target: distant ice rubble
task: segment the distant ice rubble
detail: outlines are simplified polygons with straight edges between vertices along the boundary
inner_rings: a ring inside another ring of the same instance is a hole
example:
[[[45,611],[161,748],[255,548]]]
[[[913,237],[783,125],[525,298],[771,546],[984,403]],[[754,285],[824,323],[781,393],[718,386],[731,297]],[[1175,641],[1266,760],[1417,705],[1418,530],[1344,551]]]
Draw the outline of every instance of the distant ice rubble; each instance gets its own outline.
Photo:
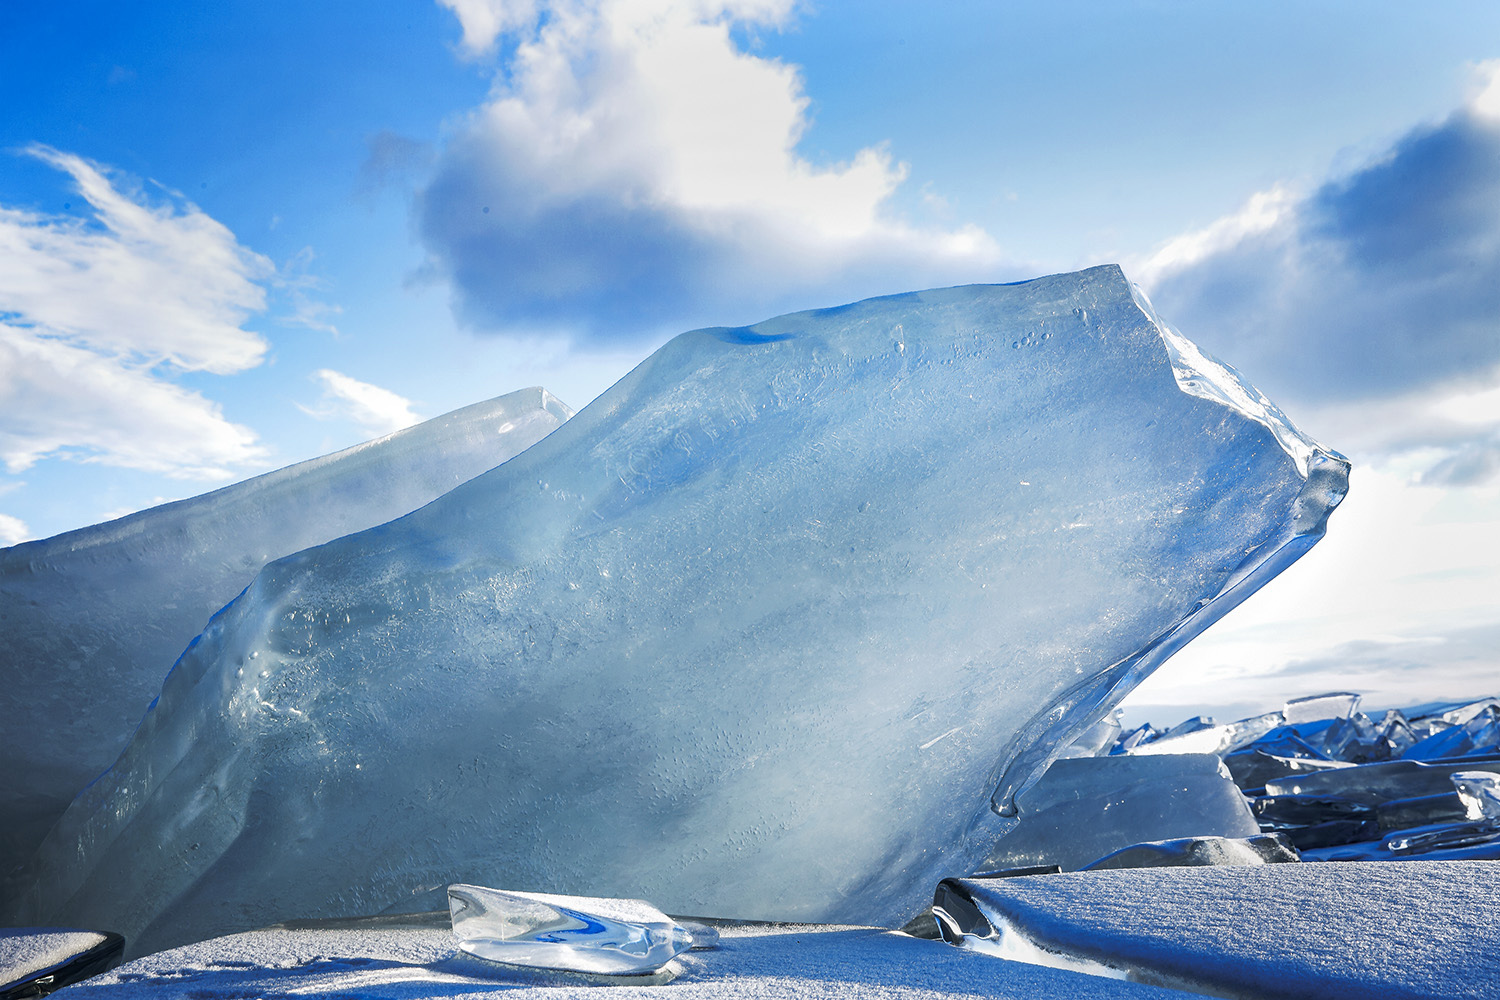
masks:
[[[28,858],[77,792],[114,762],[159,690],[172,664],[212,616],[253,581],[262,566],[274,559],[401,516],[517,454],[561,424],[572,411],[544,390],[533,388],[475,404],[376,440],[257,477],[208,494],[142,511],[117,520],[0,550],[0,718],[7,720],[0,751],[0,876]]]
[[[1359,694],[1340,692],[1289,701],[1282,710],[1223,725],[1201,716],[1160,732],[1147,724],[1123,735],[1113,713],[1062,753],[1036,784],[1019,795],[1020,823],[999,840],[984,868],[994,871],[1068,871],[1121,866],[1131,857],[1171,856],[1175,863],[1257,863],[1300,860],[1500,859],[1500,698],[1388,710],[1376,720],[1358,711]],[[1271,837],[1287,849],[1264,848]]]
[[[647,899],[667,912],[897,926],[919,911],[944,875],[979,870],[1007,828],[1025,829],[1027,802],[1047,794],[1046,766],[1169,655],[1311,548],[1346,490],[1348,462],[1303,437],[1267,399],[1159,321],[1114,266],[1020,283],[924,291],[679,336],[540,443],[406,517],[273,562],[193,640],[115,766],[79,794],[32,860],[5,886],[2,920],[118,928],[134,954],[281,920],[435,908],[454,881],[533,892]],[[1256,828],[1212,761],[1193,765],[1245,840]],[[1155,782],[1181,762],[1141,758],[1124,762]]]

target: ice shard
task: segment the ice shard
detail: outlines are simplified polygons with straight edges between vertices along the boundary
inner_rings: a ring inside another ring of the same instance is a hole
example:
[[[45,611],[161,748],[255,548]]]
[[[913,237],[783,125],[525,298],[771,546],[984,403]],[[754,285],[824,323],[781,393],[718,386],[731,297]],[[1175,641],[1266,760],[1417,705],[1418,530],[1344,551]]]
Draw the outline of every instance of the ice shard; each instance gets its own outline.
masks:
[[[0,550],[0,717],[9,720],[0,756],[0,872],[6,872],[30,854],[79,789],[109,766],[128,741],[174,661],[214,614],[249,584],[265,562],[398,517],[519,453],[562,423],[572,411],[540,387],[472,405],[367,443],[266,474],[199,497],[159,506],[117,520]]]
[[[669,913],[900,925],[925,906],[933,884],[952,871],[976,870],[1014,810],[1013,797],[1168,655],[1310,548],[1346,489],[1347,462],[1305,438],[1258,392],[1158,321],[1115,266],[1003,286],[972,286],[913,293],[678,336],[537,446],[402,519],[269,564],[183,655],[120,761],[77,799],[8,893],[5,918],[66,919],[122,929],[140,951],[277,920],[428,907],[454,881],[584,895],[651,899]]]
[[[479,886],[454,885],[447,888],[453,932],[462,949],[481,958],[509,965],[615,976],[641,976],[656,972],[678,955],[694,947],[692,932],[642,900],[594,898],[497,890]]]

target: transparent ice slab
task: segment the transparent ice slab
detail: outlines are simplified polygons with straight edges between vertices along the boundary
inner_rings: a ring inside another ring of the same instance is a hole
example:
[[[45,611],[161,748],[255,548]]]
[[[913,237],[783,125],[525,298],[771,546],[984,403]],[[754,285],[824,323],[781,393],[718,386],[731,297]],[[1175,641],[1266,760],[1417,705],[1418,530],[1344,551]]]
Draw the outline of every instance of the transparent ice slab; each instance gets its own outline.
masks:
[[[1170,654],[1313,546],[1347,486],[1347,462],[1307,440],[1254,388],[1159,322],[1115,267],[1021,283],[925,291],[678,336],[532,449],[400,520],[271,563],[182,656],[119,763],[75,801],[0,908],[121,929],[143,951],[284,918],[376,913],[457,882],[649,899],[669,912],[900,926],[921,909],[941,876],[978,869],[1014,812],[1017,793]]]
[[[78,791],[112,763],[129,740],[176,659],[218,610],[235,598],[270,560],[404,515],[527,448],[565,421],[572,411],[543,389],[533,388],[478,403],[369,442],[259,476],[210,493],[145,510],[116,520],[0,550],[0,719],[8,720],[0,749],[0,870],[5,873],[29,856]],[[17,737],[21,720],[42,720]]]
[[[656,972],[677,956],[695,947],[692,932],[642,900],[595,898],[498,890],[477,886],[456,884],[447,887],[453,931],[462,949],[481,958],[510,965],[607,975],[644,975]]]
[[[1262,832],[1247,803],[1217,757],[1208,753],[1153,756],[1115,756],[1056,760],[1037,784],[1018,795],[1019,824],[998,841],[983,865],[984,870],[1020,868],[1056,864],[1066,871],[1077,870],[1112,852],[1145,842],[1205,836],[1243,838]]]
[[[1289,775],[1265,782],[1265,794],[1273,796],[1296,795],[1333,796],[1373,805],[1388,801],[1453,792],[1451,774],[1463,771],[1492,771],[1500,773],[1500,758],[1466,758],[1458,761],[1428,763],[1410,760],[1391,761],[1315,772]]]
[[[1286,723],[1292,725],[1323,720],[1348,718],[1356,709],[1361,699],[1359,694],[1351,692],[1334,692],[1298,698],[1286,702],[1282,711]]]

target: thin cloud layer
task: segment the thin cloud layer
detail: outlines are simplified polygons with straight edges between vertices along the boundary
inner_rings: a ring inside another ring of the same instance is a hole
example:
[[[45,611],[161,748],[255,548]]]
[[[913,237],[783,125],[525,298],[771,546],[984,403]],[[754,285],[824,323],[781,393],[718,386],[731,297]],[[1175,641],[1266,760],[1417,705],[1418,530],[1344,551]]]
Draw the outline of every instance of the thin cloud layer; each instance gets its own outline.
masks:
[[[59,457],[161,473],[177,478],[220,479],[232,477],[234,467],[258,462],[264,455],[252,431],[225,419],[219,407],[202,396],[155,375],[149,368],[26,328],[0,323],[0,459],[9,473],[21,472],[45,457]]]
[[[422,418],[413,411],[411,402],[393,391],[358,380],[334,370],[322,369],[312,375],[323,386],[323,402],[317,407],[298,406],[305,412],[320,419],[349,419],[372,437],[388,434],[419,422]]]
[[[418,197],[415,217],[428,255],[427,274],[451,283],[458,315],[476,329],[567,333],[581,341],[636,338],[660,328],[712,316],[720,320],[784,306],[815,290],[817,303],[931,282],[993,279],[1000,255],[992,239],[976,228],[918,228],[891,217],[888,202],[907,172],[883,148],[863,148],[847,163],[819,167],[798,156],[795,147],[808,125],[808,105],[796,68],[740,51],[731,32],[736,25],[776,26],[791,15],[791,0],[688,0],[651,4],[620,0],[555,0],[544,5],[444,0],[463,23],[465,52],[489,52],[502,31],[519,39],[486,104],[473,113],[443,151],[432,180]]]
[[[0,205],[0,461],[13,473],[52,455],[191,478],[227,478],[232,468],[260,461],[264,454],[251,430],[227,421],[215,403],[170,381],[175,374],[189,371],[228,374],[259,365],[267,350],[265,340],[241,326],[250,315],[265,308],[264,282],[275,274],[270,262],[242,247],[229,230],[192,205],[170,197],[154,205],[140,191],[120,189],[100,165],[38,145],[25,152],[69,175],[91,210],[87,217],[55,216]]]

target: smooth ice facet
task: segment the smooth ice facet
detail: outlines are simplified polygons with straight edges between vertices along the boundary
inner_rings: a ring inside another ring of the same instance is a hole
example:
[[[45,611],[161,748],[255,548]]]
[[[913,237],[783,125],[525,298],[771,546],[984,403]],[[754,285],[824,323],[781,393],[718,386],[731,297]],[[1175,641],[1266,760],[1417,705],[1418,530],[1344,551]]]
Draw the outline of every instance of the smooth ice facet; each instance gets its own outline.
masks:
[[[1005,286],[972,286],[907,294],[677,337],[535,447],[403,519],[271,563],[187,650],[119,762],[75,801],[0,908],[124,930],[142,951],[286,918],[364,914],[431,903],[432,887],[461,882],[650,899],[672,912],[900,926],[922,908],[938,878],[982,864],[1023,788],[1167,656],[1308,550],[1347,487],[1347,462],[1309,442],[1251,387],[1158,322],[1114,266]]]
[[[1355,711],[1361,699],[1359,694],[1351,692],[1334,692],[1298,698],[1286,702],[1283,711],[1286,723],[1292,725],[1323,720],[1347,718]]]
[[[179,655],[218,610],[235,598],[270,560],[401,516],[524,450],[565,421],[572,411],[539,387],[473,405],[349,449],[284,468],[201,496],[153,508],[117,520],[0,550],[0,717],[6,720],[0,758],[0,874],[27,858],[78,791],[116,760]],[[265,665],[249,660],[237,666],[254,680]]]
[[[1272,796],[1304,795],[1333,796],[1373,805],[1383,802],[1453,791],[1451,774],[1462,771],[1500,771],[1500,759],[1487,762],[1471,760],[1428,763],[1406,760],[1384,762],[1308,773],[1293,774],[1265,782],[1265,793]]]
[[[498,890],[472,885],[450,885],[447,890],[453,931],[462,949],[478,957],[510,965],[607,975],[643,975],[656,972],[678,955],[694,947],[693,934],[648,903],[640,900],[595,898]]]
[[[1064,870],[1077,870],[1112,852],[1140,843],[1204,836],[1239,838],[1256,836],[1261,830],[1243,796],[1224,770],[1218,758],[1210,754],[1173,755],[1058,759],[1035,785],[1018,795],[1019,824],[997,842],[983,866],[984,870],[1020,868],[1056,864]]]
[[[1470,820],[1485,820],[1500,823],[1500,774],[1488,771],[1462,771],[1453,773],[1449,776]]]

